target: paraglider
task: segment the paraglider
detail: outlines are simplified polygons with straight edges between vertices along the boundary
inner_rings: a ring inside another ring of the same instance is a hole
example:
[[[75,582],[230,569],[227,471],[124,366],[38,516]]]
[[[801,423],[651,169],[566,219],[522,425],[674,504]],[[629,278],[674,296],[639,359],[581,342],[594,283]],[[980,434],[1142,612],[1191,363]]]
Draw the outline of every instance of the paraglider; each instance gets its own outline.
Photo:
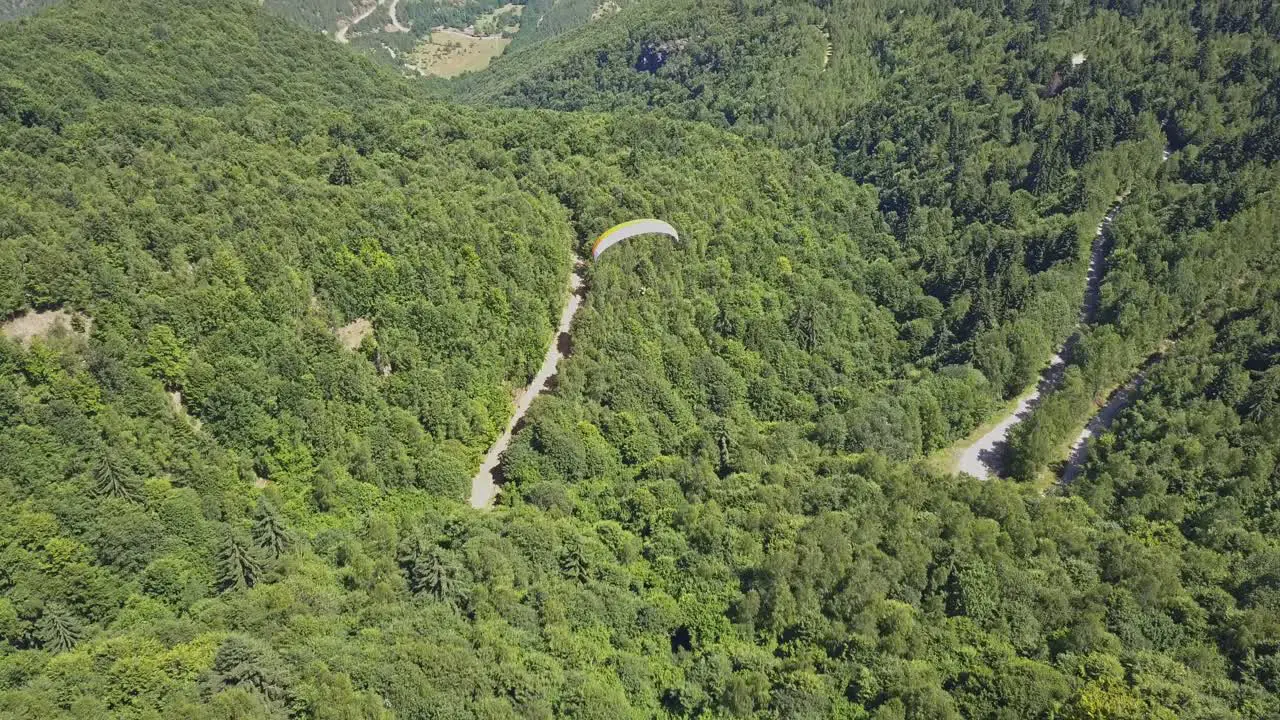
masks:
[[[622,223],[607,230],[598,237],[592,249],[592,258],[597,259],[606,250],[621,241],[641,234],[661,234],[669,236],[676,240],[680,239],[674,227],[663,221],[655,219],[639,219]]]

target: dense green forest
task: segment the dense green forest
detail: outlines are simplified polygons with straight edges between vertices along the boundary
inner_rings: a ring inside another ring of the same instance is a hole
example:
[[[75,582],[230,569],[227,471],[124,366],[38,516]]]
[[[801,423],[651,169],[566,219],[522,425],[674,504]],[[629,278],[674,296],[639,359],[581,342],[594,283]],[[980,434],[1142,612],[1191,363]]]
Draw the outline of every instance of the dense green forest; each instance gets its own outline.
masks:
[[[0,314],[7,328],[58,309],[75,319],[35,338],[0,337],[0,717],[49,718],[1258,718],[1280,717],[1280,548],[1273,500],[1280,494],[1280,197],[1280,16],[1270,3],[1002,3],[648,0],[579,28],[595,7],[564,3],[564,24],[527,36],[487,72],[447,86],[414,83],[254,2],[72,0],[0,28]],[[1066,382],[1015,432],[1013,481],[938,474],[922,458],[964,436],[1032,382],[1049,354],[1073,332],[1094,226],[1121,195],[1125,204],[1108,232],[1100,311],[1071,354]],[[467,508],[464,487],[550,342],[571,266],[602,229],[634,216],[664,217],[682,239],[634,238],[585,268],[586,295],[554,393],[537,399],[503,461],[504,491],[492,512]],[[1054,467],[1096,403],[1156,351],[1143,382],[1072,484],[1043,494],[1033,480]],[[372,330],[344,347],[353,320]]]

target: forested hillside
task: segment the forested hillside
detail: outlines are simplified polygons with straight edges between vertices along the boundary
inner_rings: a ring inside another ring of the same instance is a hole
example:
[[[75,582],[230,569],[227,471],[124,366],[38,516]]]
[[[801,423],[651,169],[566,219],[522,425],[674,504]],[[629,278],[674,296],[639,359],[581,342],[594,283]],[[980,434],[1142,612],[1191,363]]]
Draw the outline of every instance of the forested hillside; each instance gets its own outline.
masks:
[[[1061,285],[1057,310],[996,331],[1025,353],[1017,363],[977,339],[1002,298],[1019,308],[1018,279],[1057,259],[1076,258],[1106,205],[1125,199],[1107,239],[1100,317],[1073,355],[1064,388],[1036,411],[1015,440],[1015,465],[1024,477],[1066,452],[1065,444],[1100,399],[1150,354],[1175,342],[1170,358],[1196,358],[1198,347],[1178,339],[1200,326],[1230,323],[1245,344],[1236,367],[1201,371],[1201,382],[1228,382],[1235,409],[1262,425],[1237,441],[1232,426],[1180,414],[1153,427],[1144,399],[1117,420],[1116,433],[1136,432],[1147,444],[1126,462],[1114,458],[1115,436],[1104,435],[1079,487],[1094,509],[1067,524],[1091,533],[1089,556],[1055,555],[1077,586],[1047,588],[1040,559],[1032,570],[956,541],[974,529],[942,531],[920,573],[941,585],[933,617],[1001,618],[1003,643],[1054,615],[1041,598],[1018,616],[1023,589],[1035,586],[1073,608],[1070,622],[1039,640],[1051,665],[1081,661],[1055,696],[1051,672],[1034,682],[1038,692],[1019,694],[991,655],[963,670],[934,654],[926,663],[950,698],[897,697],[880,686],[861,705],[886,717],[995,717],[1199,717],[1268,715],[1277,609],[1266,590],[1275,529],[1263,530],[1271,506],[1249,500],[1280,490],[1266,381],[1276,360],[1264,319],[1276,296],[1277,188],[1274,88],[1280,71],[1275,42],[1260,29],[1275,26],[1275,16],[1236,6],[1182,13],[1161,8],[1019,16],[962,8],[931,15],[886,10],[882,35],[871,18],[862,27],[874,72],[842,76],[838,41],[826,73],[810,53],[778,40],[823,16],[813,8],[737,5],[683,17],[633,11],[625,28],[590,29],[512,59],[465,88],[501,102],[572,109],[609,107],[695,118],[808,151],[880,190],[881,212],[930,295],[963,323],[945,325],[962,340],[944,358],[972,363],[1012,394],[1030,381],[1031,363],[1073,323],[1080,284]],[[724,518],[726,553],[761,530],[743,487],[789,483],[797,508],[860,513],[870,501],[827,490],[825,506],[810,495],[839,475],[818,464],[817,479],[796,480],[795,444],[721,430],[721,444],[706,443],[701,478],[684,470],[673,477],[692,509],[672,522],[700,529],[707,511]],[[801,546],[767,553],[741,584],[752,628],[780,602],[787,620],[764,635],[784,643],[804,628],[840,659],[850,653],[838,603],[888,571],[843,574],[826,589],[814,583],[868,523],[878,534],[886,507],[874,521],[860,515],[811,556]],[[530,501],[547,507],[565,480],[583,508],[617,503],[618,488],[632,488],[632,504],[650,508],[665,470],[613,471],[611,479],[586,483],[562,469],[564,408],[607,427],[619,417],[615,389],[586,377],[577,402],[570,384],[516,443],[509,470]],[[1030,515],[1029,532],[1058,551],[1069,546],[1040,511],[1070,507],[1070,500],[1018,500]],[[844,417],[904,434],[892,414],[858,409]],[[1013,540],[1014,518],[989,516],[1000,547]],[[930,623],[935,648],[974,647],[941,630]],[[1177,377],[1160,365],[1148,381],[1151,392]],[[755,116],[735,113],[731,102],[756,97]],[[990,705],[967,696],[972,681],[993,693]],[[1039,244],[1009,231],[1038,225]],[[983,518],[983,501],[967,495],[966,511]],[[935,479],[925,498],[954,493]],[[909,604],[930,608],[928,584]],[[1185,446],[1162,442],[1166,432],[1191,438]],[[871,562],[872,553],[850,549],[850,562]],[[878,653],[872,678],[891,675]],[[1084,644],[1071,651],[1056,643],[1069,637]],[[989,596],[968,596],[988,581]],[[812,437],[831,437],[821,421]],[[901,536],[883,547],[908,547]],[[1209,667],[1234,668],[1215,678]],[[1163,165],[1161,143],[1174,155]],[[1072,67],[1076,50],[1089,59]]]
[[[315,30],[333,32],[339,20],[354,17],[357,10],[356,3],[351,0],[263,0],[261,6],[268,11],[286,18],[302,26]],[[359,3],[364,5],[369,3]]]
[[[909,327],[902,340],[918,348],[917,367],[945,374],[968,364],[980,371],[996,397],[1010,398],[1035,381],[1036,373],[1071,331],[1081,299],[1086,257],[1095,225],[1119,195],[1154,181],[1164,146],[1172,107],[1193,108],[1184,79],[1197,60],[1195,31],[1171,13],[1157,10],[1129,17],[1113,11],[1010,17],[991,8],[960,8],[938,15],[895,3],[840,3],[826,9],[802,3],[681,3],[632,7],[613,23],[585,29],[515,54],[459,85],[460,96],[489,102],[573,110],[643,111],[707,122],[749,137],[766,137],[877,188],[878,208],[902,253],[878,278],[924,287],[929,306],[916,306],[890,286],[872,289]],[[829,450],[874,448],[904,457],[941,447],[978,423],[963,422],[945,432],[923,432],[918,447],[910,434],[870,440],[838,431],[829,436]],[[867,414],[865,406],[854,398],[829,402],[822,410],[843,425]],[[902,397],[874,415],[917,416],[923,429],[931,424],[929,413]],[[1087,50],[1088,62],[1072,66],[1073,53]],[[1195,78],[1205,92],[1218,93],[1216,83]]]
[[[0,463],[0,717],[47,718],[1257,718],[1280,716],[1280,623],[1273,500],[1280,488],[1277,230],[1280,65],[1271,6],[1131,3],[1120,7],[879,2],[850,5],[650,0],[524,50],[450,89],[457,104],[251,2],[70,0],[0,31]],[[1033,380],[1048,354],[1074,330],[1092,230],[1119,195],[1126,201],[1107,239],[1101,310],[1062,386],[1025,425],[1013,451],[1027,480],[1055,464],[1093,404],[1159,348],[1165,352],[1071,486],[1047,494],[1023,482],[940,475],[919,459],[963,436]],[[634,238],[585,268],[586,295],[554,393],[536,400],[503,462],[504,492],[490,513],[467,508],[464,487],[550,342],[571,266],[603,228],[639,215],[668,219],[682,239]]]
[[[624,8],[644,0],[529,0],[524,3],[524,10],[521,27],[513,42],[513,48],[536,44],[590,23],[600,23],[605,24]]]

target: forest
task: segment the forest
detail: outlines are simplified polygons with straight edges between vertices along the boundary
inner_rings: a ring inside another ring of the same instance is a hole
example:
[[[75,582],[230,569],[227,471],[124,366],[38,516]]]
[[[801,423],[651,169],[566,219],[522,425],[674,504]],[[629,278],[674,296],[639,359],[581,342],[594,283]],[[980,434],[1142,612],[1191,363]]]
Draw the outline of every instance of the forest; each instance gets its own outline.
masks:
[[[1070,3],[915,0],[645,0],[587,23],[588,4],[530,8],[551,18],[486,70],[447,83],[409,78],[317,33],[306,15],[331,12],[333,3],[206,0],[66,0],[32,15],[21,1],[1,14],[0,52],[0,718],[429,718],[1266,719],[1280,716],[1280,116],[1280,9],[1250,0]],[[566,298],[565,279],[599,232],[631,217],[663,217],[682,239],[633,238],[582,270],[587,290],[553,391],[536,399],[501,463],[502,492],[491,511],[467,507],[466,485],[541,361]],[[1008,478],[977,480],[936,462],[1033,384],[1051,354],[1071,338],[1063,380],[1011,434]],[[1058,481],[1073,438],[1121,387],[1127,398],[1069,482]],[[1094,228],[1117,205],[1106,231],[1097,316],[1077,328]]]

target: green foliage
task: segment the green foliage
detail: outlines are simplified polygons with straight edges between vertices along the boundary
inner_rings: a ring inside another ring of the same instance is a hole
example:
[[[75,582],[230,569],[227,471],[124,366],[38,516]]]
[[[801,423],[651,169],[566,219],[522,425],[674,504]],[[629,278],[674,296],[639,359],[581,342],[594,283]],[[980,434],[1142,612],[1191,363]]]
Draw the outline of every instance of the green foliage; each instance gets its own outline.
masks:
[[[1074,492],[1118,522],[1139,530],[1150,548],[1133,543],[1116,549],[1103,568],[1123,590],[1114,602],[1128,605],[1115,613],[1124,622],[1124,633],[1156,648],[1195,625],[1225,621],[1222,652],[1238,664],[1240,691],[1253,697],[1275,693],[1274,649],[1270,644],[1275,608],[1267,584],[1268,563],[1277,553],[1274,500],[1279,478],[1275,471],[1280,428],[1274,414],[1254,418],[1249,402],[1225,397],[1215,379],[1244,368],[1251,378],[1246,397],[1262,391],[1274,370],[1277,332],[1276,275],[1272,273],[1254,302],[1211,325],[1201,324],[1190,330],[1166,360],[1153,367],[1132,405],[1119,416],[1113,431],[1097,441]],[[1161,606],[1155,587],[1176,583],[1186,598],[1173,604],[1182,623],[1172,624],[1153,618]],[[1155,549],[1179,547],[1177,555],[1160,557]]]
[[[252,533],[254,543],[268,558],[277,559],[287,551],[292,542],[290,535],[275,507],[260,495],[254,515],[254,522]]]
[[[1275,254],[1275,12],[1234,6],[994,4],[648,3],[520,52],[457,90],[514,105],[614,111],[561,113],[439,104],[416,85],[243,4],[80,0],[0,30],[0,292],[4,316],[61,306],[93,318],[92,332],[0,342],[0,717],[422,717],[1267,718],[1280,715],[1276,587],[1277,329]],[[1074,326],[1091,230],[1118,193],[1130,193],[1112,232],[1097,325],[1083,333],[1065,384],[1026,425],[1049,454],[1060,432],[1045,408],[1101,394],[1163,338],[1182,333],[1068,491],[1041,495],[1016,483],[938,476],[912,462],[978,426],[998,400],[1020,391]],[[462,503],[467,480],[550,341],[574,254],[616,220],[653,214],[676,224],[682,242],[637,237],[584,269],[587,291],[554,392],[536,400],[504,459],[500,508],[474,513]],[[349,351],[334,335],[360,318],[373,329]],[[1072,70],[1066,58],[1086,42],[1090,61]],[[835,47],[823,72],[824,29]],[[1178,154],[1158,163],[1166,138]]]
[[[409,582],[411,591],[415,593],[427,593],[439,601],[455,604],[461,597],[457,579],[458,571],[456,565],[442,548],[433,548],[428,553],[414,556],[409,572]]]
[[[537,44],[566,33],[589,23],[609,19],[613,13],[637,3],[632,0],[615,0],[611,3],[597,0],[525,0],[521,17],[520,29],[514,38],[510,49]]]
[[[252,587],[259,579],[262,571],[261,564],[253,554],[248,543],[236,533],[228,532],[218,556],[218,586],[220,590],[239,590]]]
[[[278,15],[302,26],[313,30],[334,32],[339,17],[349,17],[355,14],[354,4],[349,0],[263,0],[261,6],[271,14]]]

